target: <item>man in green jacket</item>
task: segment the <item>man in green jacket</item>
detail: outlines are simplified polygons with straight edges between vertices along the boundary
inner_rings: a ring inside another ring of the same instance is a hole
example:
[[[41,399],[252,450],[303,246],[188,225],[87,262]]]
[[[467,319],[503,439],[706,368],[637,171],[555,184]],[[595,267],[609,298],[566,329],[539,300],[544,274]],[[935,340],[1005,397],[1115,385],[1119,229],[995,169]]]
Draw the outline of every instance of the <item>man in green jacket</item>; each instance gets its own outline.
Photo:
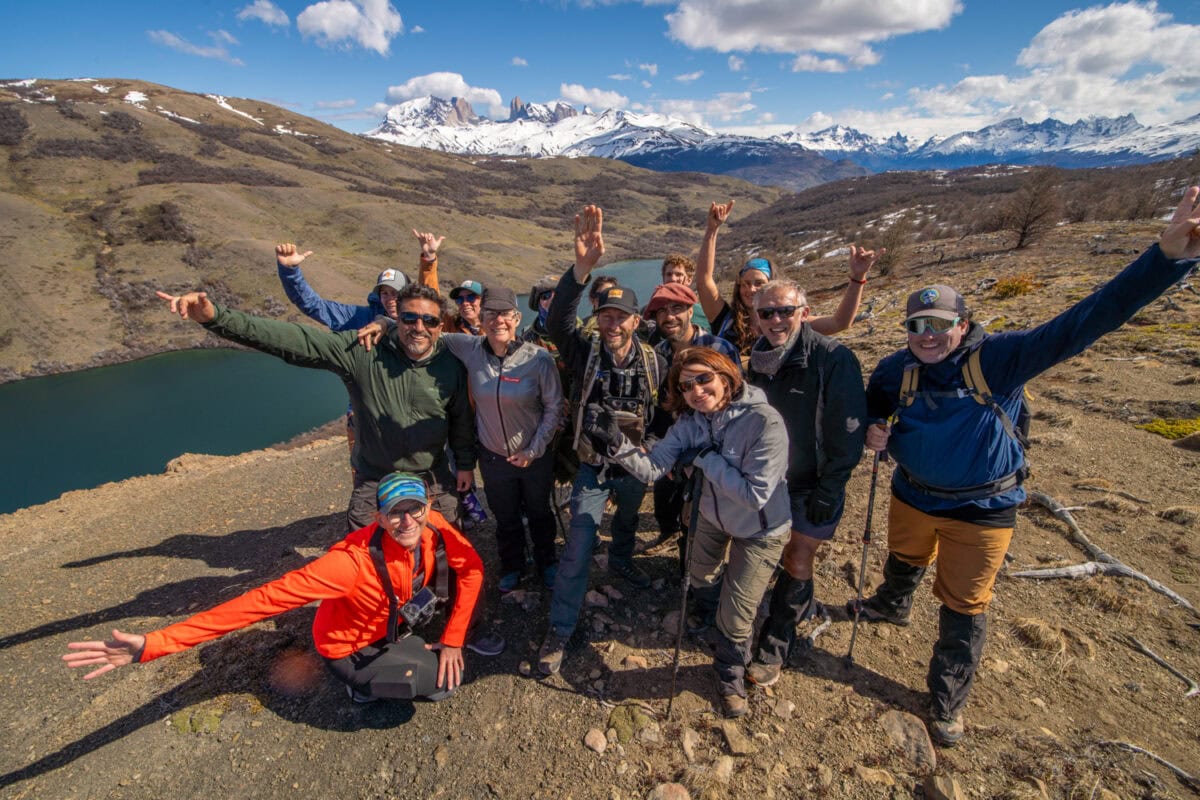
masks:
[[[226,339],[278,357],[294,365],[331,370],[346,382],[359,429],[350,460],[356,474],[347,514],[348,531],[370,524],[375,515],[377,482],[384,476],[397,471],[420,474],[431,484],[433,508],[452,520],[458,507],[455,492],[469,490],[476,461],[474,422],[469,403],[466,373],[461,363],[438,340],[441,330],[441,296],[432,288],[411,284],[399,293],[398,328],[378,346],[368,351],[357,344],[355,331],[332,332],[294,323],[265,319],[213,304],[202,291],[176,296],[158,292],[159,297],[170,302],[171,310]],[[446,453],[447,441],[454,457],[458,475],[452,476]]]

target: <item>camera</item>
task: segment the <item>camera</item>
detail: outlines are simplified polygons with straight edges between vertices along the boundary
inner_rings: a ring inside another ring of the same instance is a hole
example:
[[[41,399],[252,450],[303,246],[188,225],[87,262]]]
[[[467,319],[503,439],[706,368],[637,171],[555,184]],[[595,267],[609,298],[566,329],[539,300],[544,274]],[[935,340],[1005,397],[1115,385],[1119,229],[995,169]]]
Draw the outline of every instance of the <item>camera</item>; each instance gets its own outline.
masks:
[[[424,587],[400,608],[400,614],[410,628],[415,628],[431,619],[436,611],[438,599],[434,592],[429,587]]]

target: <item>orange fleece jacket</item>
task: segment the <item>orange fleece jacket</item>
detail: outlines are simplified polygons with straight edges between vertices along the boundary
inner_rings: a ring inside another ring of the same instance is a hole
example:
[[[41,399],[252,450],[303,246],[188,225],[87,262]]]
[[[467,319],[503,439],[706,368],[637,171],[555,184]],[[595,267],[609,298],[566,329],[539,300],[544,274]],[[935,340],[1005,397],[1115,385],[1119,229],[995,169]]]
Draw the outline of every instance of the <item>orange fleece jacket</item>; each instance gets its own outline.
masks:
[[[165,628],[146,634],[146,643],[140,660],[144,662],[188,648],[315,600],[321,600],[312,626],[315,649],[326,658],[339,659],[386,637],[388,602],[369,552],[369,543],[376,527],[375,523],[349,534],[325,554],[305,566],[216,607]],[[458,591],[440,642],[447,646],[461,647],[483,582],[483,563],[469,541],[436,511],[430,508],[428,523],[436,528],[445,543],[448,564],[454,574]],[[401,605],[411,598],[413,555],[385,533],[382,546],[389,573]],[[433,536],[427,525],[420,543],[426,585],[432,585],[435,560]]]

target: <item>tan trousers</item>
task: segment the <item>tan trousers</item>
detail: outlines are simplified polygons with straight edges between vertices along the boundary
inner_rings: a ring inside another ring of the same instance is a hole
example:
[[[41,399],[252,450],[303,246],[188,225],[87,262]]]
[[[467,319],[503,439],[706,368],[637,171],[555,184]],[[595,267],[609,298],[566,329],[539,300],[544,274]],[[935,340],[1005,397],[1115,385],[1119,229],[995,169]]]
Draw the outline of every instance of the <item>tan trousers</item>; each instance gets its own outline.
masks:
[[[926,567],[938,560],[933,594],[953,611],[968,615],[985,613],[993,595],[993,587],[1013,533],[1013,528],[991,528],[961,521],[928,515],[900,501],[893,496],[890,503],[888,529],[888,550],[910,566]]]
[[[717,613],[717,628],[736,645],[747,642],[751,635],[758,606],[764,595],[787,542],[787,525],[769,535],[754,540],[731,537],[700,515],[692,539],[693,550],[689,583],[696,589],[710,589],[719,583],[721,587]]]

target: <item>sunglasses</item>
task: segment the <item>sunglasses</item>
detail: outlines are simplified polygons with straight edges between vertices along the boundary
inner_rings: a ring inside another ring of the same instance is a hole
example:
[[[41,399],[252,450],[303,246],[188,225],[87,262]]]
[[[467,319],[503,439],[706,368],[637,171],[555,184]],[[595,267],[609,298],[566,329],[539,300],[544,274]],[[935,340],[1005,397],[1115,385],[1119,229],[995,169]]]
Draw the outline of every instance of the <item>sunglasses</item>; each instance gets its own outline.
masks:
[[[401,521],[406,515],[418,521],[424,518],[427,512],[427,507],[422,504],[420,505],[412,505],[398,506],[394,507],[386,513],[387,518],[392,520]]]
[[[479,295],[471,293],[464,293],[459,295],[455,298],[455,302],[459,305],[463,305],[465,303],[474,303],[479,299]]]
[[[795,305],[784,305],[786,306],[768,307],[757,309],[757,314],[760,320],[766,321],[778,316],[783,319],[791,319],[800,307]]]
[[[961,321],[959,317],[950,320],[934,317],[919,317],[905,321],[904,326],[909,333],[919,335],[929,332],[936,334],[941,334],[948,331]]]
[[[714,372],[706,372],[696,376],[692,379],[680,380],[678,384],[678,389],[681,394],[687,394],[696,386],[704,386],[710,384],[718,375]]]
[[[542,292],[538,296],[538,302],[544,302],[547,300],[551,300],[555,296],[555,292],[556,291],[552,290]]]
[[[398,314],[398,318],[401,323],[410,326],[416,325],[418,321],[422,322],[426,328],[437,328],[441,326],[442,322],[439,316],[427,314],[419,314],[415,312],[409,312],[405,311]]]

